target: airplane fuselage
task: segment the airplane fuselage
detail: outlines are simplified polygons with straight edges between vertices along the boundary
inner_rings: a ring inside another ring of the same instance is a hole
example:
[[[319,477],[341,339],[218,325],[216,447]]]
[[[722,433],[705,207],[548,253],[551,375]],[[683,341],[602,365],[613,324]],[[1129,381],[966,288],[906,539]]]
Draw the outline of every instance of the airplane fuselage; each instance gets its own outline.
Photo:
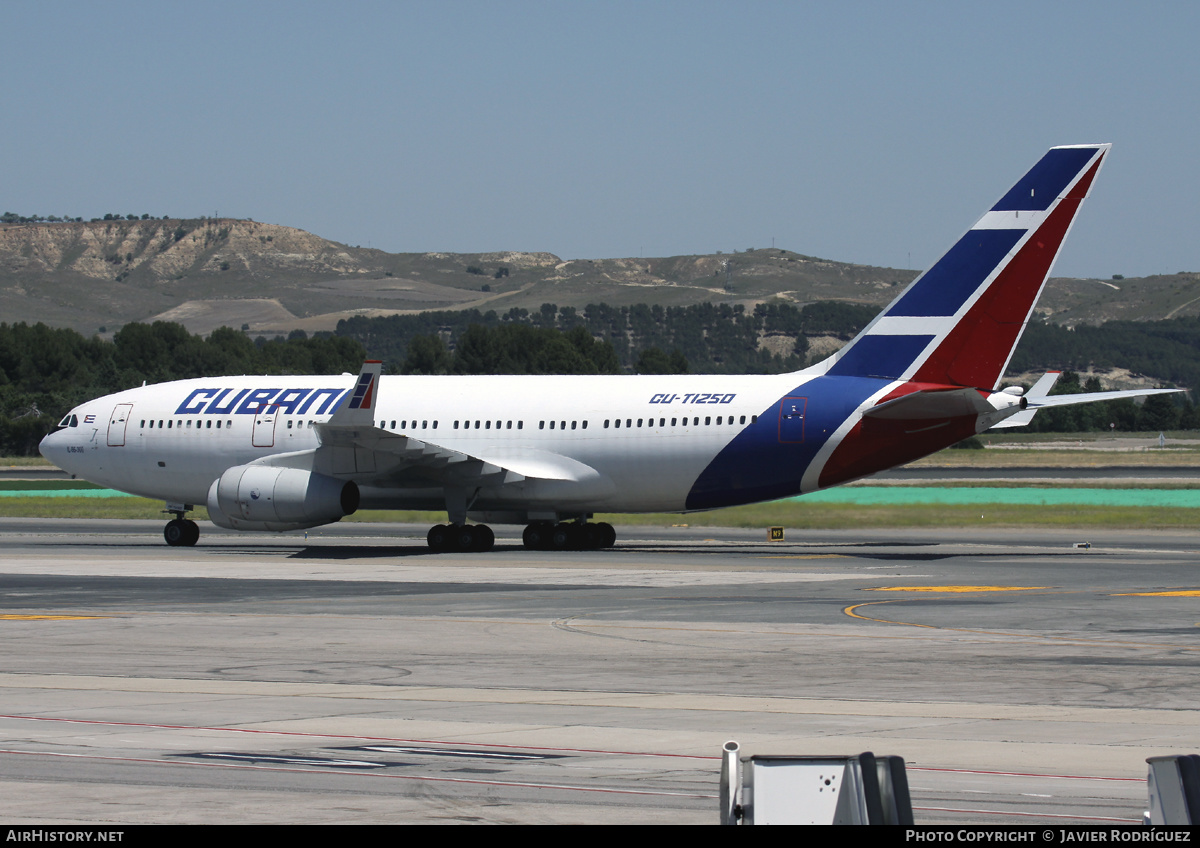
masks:
[[[894,381],[864,378],[846,380],[801,373],[776,375],[381,377],[374,424],[379,431],[422,440],[518,471],[527,478],[522,484],[480,488],[471,507],[473,513],[514,511],[516,521],[528,520],[526,514],[687,511],[795,495],[821,488],[820,467],[859,406],[871,404],[898,384]],[[113,488],[166,502],[204,503],[212,482],[231,466],[248,465],[277,454],[310,451],[320,447],[319,425],[327,422],[353,386],[353,376],[203,378],[136,388],[92,401],[72,411],[79,421],[48,436],[42,451],[70,473]],[[441,483],[417,469],[409,474],[376,459],[374,473],[356,473],[363,508],[442,509],[445,502]],[[928,447],[931,452],[957,440],[958,428]]]

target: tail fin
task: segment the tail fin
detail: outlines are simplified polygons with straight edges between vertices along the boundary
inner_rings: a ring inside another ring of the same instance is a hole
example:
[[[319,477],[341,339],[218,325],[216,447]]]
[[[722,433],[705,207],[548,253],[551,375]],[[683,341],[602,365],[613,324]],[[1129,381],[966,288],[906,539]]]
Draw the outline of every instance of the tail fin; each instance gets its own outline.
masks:
[[[941,259],[919,277],[848,345],[828,360],[830,375],[873,377],[988,389],[997,388],[1081,203],[1086,196],[1111,145],[1107,144],[1053,147]]]

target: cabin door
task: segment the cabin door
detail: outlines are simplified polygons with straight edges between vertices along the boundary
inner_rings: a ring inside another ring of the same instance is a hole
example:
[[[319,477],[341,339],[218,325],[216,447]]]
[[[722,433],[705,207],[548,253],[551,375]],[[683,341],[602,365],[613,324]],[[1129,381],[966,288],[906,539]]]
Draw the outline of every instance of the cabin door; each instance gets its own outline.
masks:
[[[276,422],[279,416],[279,406],[273,405],[260,409],[254,416],[252,443],[253,447],[273,447]]]
[[[119,404],[114,409],[111,415],[108,428],[107,439],[108,446],[124,446],[128,421],[131,415],[132,404]]]

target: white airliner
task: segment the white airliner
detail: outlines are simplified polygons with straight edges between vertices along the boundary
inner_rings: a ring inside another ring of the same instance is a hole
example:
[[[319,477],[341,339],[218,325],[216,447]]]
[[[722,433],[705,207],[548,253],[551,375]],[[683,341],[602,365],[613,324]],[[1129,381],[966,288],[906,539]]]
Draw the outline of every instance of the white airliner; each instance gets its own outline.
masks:
[[[1153,394],[1160,389],[1046,397],[1054,377],[1048,374],[1026,396],[1018,386],[1000,390],[1000,381],[1076,213],[1110,148],[1102,144],[1051,148],[937,263],[913,282],[850,343],[820,364],[793,373],[765,376],[381,376],[380,362],[365,362],[360,375],[202,378],[134,388],[88,402],[71,411],[39,447],[43,455],[75,476],[136,495],[163,500],[175,516],[163,533],[169,545],[195,545],[200,531],[185,513],[204,503],[214,524],[238,530],[285,531],[332,523],[360,508],[446,510],[450,523],[430,529],[427,542],[435,550],[489,550],[495,537],[485,522],[526,524],[523,541],[530,548],[593,548],[613,545],[612,525],[587,521],[594,513],[687,512],[794,496],[854,480],[919,458],[993,427],[1026,425],[1040,407]]]

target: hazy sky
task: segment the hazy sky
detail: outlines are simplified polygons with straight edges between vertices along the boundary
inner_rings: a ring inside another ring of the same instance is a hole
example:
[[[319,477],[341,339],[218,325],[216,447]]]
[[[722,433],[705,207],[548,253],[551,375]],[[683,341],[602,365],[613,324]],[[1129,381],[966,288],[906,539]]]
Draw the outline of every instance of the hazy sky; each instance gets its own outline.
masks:
[[[181,216],[220,214],[297,227],[337,241],[395,251],[550,251],[564,258],[659,256],[775,246],[832,259],[913,268],[930,264],[1051,145],[1109,141],[1114,148],[1054,273],[1100,277],[1200,270],[1200,4],[1108,2],[612,2],[492,0],[488,2],[45,2],[0,0],[2,208],[22,214],[100,216],[107,212]]]

